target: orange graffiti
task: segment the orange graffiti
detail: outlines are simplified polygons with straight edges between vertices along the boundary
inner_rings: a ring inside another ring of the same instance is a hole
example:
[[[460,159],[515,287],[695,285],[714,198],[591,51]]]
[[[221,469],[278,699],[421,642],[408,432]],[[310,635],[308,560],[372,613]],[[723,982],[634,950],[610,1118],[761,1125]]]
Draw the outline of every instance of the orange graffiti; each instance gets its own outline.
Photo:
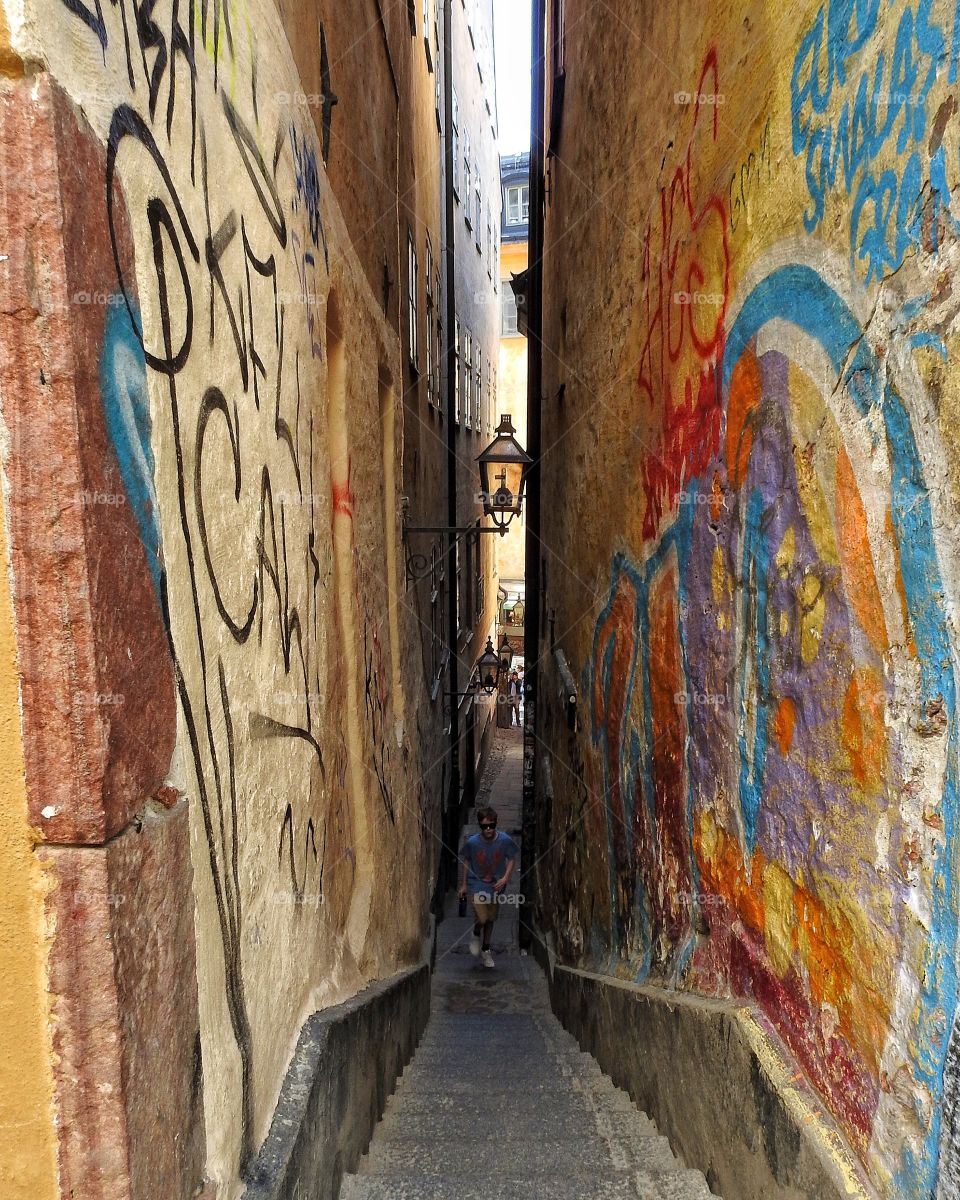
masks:
[[[857,782],[868,791],[879,789],[883,771],[886,745],[885,714],[885,695],[881,678],[873,668],[864,666],[853,670],[846,692],[842,717],[843,739],[850,761],[851,770]]]
[[[732,486],[735,490],[741,486],[746,470],[752,445],[753,432],[751,418],[760,401],[762,390],[762,379],[759,364],[754,353],[747,347],[738,359],[733,371],[730,382],[725,445],[727,462]]]
[[[836,477],[836,519],[841,557],[848,582],[845,590],[859,622],[877,653],[883,653],[889,645],[881,598],[874,571],[864,506],[850,461],[845,450],[841,448],[838,454]]]
[[[797,714],[796,705],[791,697],[783,697],[779,702],[773,722],[773,730],[782,756],[786,756],[791,749]]]

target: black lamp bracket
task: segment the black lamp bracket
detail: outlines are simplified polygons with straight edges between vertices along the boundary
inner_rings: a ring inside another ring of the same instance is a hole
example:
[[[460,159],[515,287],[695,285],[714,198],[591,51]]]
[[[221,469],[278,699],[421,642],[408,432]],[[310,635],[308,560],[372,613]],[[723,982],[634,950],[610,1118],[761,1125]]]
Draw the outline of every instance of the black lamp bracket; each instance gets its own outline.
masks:
[[[435,568],[435,564],[446,548],[440,546],[440,538],[453,534],[455,543],[477,545],[480,534],[505,534],[507,530],[475,524],[464,526],[412,526],[404,524],[401,529],[406,546],[405,564],[407,588],[409,588],[431,574]],[[409,535],[430,535],[436,539],[430,553],[421,553],[412,550],[407,541]]]

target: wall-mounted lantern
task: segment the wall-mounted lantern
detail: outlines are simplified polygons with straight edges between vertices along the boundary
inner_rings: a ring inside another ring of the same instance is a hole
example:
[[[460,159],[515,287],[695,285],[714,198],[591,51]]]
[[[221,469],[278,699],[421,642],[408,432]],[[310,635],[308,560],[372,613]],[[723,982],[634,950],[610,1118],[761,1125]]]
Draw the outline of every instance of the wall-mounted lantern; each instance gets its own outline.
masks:
[[[505,535],[512,519],[521,513],[527,471],[532,461],[517,441],[510,414],[504,414],[496,430],[496,438],[477,456],[480,468],[484,513],[491,518],[501,536]]]

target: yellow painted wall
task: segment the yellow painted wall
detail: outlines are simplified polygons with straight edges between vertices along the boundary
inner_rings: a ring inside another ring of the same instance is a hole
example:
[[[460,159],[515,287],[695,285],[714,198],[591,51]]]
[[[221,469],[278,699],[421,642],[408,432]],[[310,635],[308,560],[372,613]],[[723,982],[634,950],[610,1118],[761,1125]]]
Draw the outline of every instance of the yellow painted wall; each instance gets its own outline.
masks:
[[[526,446],[527,379],[527,339],[521,336],[500,338],[497,404],[497,418],[510,413],[520,445]],[[514,519],[505,537],[497,539],[497,568],[500,578],[523,580],[525,568],[525,518],[522,514],[519,519]],[[528,260],[528,243],[506,243],[501,244],[500,266],[501,290],[509,288],[511,273],[517,274],[526,269]]]
[[[46,973],[49,938],[44,922],[43,898],[46,884],[34,851],[35,838],[28,825],[20,714],[17,658],[9,583],[9,557],[4,533],[2,578],[0,584],[0,842],[0,980],[0,1154],[0,1192],[6,1200],[51,1200],[58,1196],[55,1119]],[[0,488],[0,529],[4,529],[3,496]]]

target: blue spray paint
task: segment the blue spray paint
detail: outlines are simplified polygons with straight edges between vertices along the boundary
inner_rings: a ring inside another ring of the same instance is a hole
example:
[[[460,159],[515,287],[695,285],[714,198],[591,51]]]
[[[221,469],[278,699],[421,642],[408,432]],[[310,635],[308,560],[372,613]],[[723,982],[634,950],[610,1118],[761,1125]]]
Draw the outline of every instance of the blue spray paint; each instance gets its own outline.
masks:
[[[812,205],[804,214],[805,229],[812,233],[823,220],[827,195],[841,183],[847,196],[853,196],[850,219],[850,265],[863,269],[866,283],[898,268],[909,250],[922,243],[922,193],[930,190],[934,247],[938,246],[940,219],[955,227],[943,145],[933,148],[927,145],[930,97],[947,61],[947,36],[932,16],[933,0],[915,0],[900,11],[893,50],[889,57],[881,50],[861,63],[854,61],[881,31],[880,0],[828,0],[802,39],[794,59],[791,77],[792,144],[793,154],[804,159],[805,178]],[[954,12],[947,80],[955,82],[960,44],[960,0]]]
[[[107,430],[118,460],[126,494],[135,517],[157,597],[161,599],[163,570],[154,478],[155,466],[150,440],[151,424],[144,350],[132,322],[140,319],[135,309],[133,319],[122,296],[116,295],[108,307],[99,370],[100,393]]]

